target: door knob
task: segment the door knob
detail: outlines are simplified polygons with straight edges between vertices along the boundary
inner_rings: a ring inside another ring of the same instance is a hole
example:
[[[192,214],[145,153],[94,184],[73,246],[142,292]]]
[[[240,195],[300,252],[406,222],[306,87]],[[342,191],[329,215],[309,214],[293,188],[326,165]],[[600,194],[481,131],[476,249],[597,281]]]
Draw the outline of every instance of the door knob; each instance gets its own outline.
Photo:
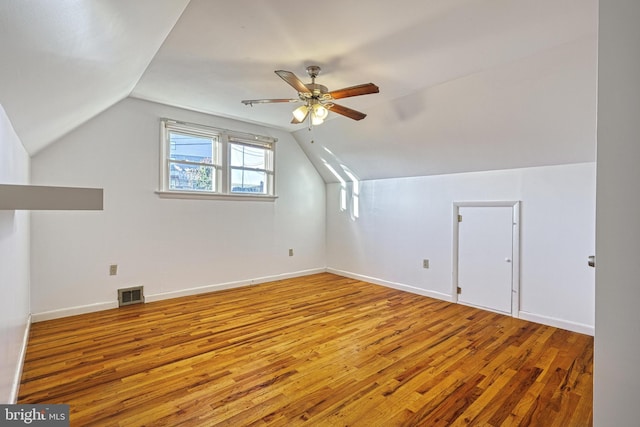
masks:
[[[593,255],[588,257],[588,265],[591,267],[595,267],[595,255]]]
[[[511,261],[511,259],[509,258],[505,258],[505,262],[510,263]]]

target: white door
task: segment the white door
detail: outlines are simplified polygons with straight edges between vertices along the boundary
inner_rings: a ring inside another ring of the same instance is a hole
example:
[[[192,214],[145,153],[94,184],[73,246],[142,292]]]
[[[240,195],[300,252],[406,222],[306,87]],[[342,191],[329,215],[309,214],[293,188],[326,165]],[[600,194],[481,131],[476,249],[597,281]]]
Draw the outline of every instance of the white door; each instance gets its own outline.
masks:
[[[514,215],[513,206],[459,206],[458,239],[458,301],[465,304],[511,314],[512,310],[513,266],[513,252]]]

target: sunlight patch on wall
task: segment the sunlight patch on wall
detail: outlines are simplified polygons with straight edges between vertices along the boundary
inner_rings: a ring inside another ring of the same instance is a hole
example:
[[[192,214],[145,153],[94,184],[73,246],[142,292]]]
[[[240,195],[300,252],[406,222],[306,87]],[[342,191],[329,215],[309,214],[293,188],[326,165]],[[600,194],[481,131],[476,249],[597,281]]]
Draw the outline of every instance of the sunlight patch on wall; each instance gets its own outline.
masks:
[[[350,178],[352,183],[351,202],[351,215],[354,220],[359,217],[359,197],[360,191],[359,186],[360,188],[359,180],[351,170],[342,164],[341,166],[345,173]]]
[[[341,185],[340,198],[340,211],[345,211],[347,206],[346,195],[346,181],[342,177],[333,167],[323,160],[324,163],[327,168],[339,181]]]
[[[331,157],[330,161],[336,166],[332,166],[326,159],[321,159],[324,164],[327,168],[336,178],[340,184],[340,211],[343,212],[348,210],[351,218],[354,222],[360,215],[359,207],[360,187],[360,181],[357,175],[348,167],[341,163],[339,159],[327,148],[322,147]],[[348,190],[350,186],[351,191]]]

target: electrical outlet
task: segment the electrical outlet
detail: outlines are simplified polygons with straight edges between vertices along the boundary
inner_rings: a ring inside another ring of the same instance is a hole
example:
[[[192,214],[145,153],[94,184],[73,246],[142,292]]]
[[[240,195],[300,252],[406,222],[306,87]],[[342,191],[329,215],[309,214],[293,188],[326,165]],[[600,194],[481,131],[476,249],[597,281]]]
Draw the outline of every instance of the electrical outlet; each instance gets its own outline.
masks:
[[[429,267],[429,259],[423,259],[423,268],[428,269]]]
[[[116,264],[112,264],[114,265],[110,265],[109,270],[109,274],[110,276],[114,276],[117,275],[118,265]]]
[[[290,257],[294,255],[294,253],[293,249],[289,249],[289,255]]]

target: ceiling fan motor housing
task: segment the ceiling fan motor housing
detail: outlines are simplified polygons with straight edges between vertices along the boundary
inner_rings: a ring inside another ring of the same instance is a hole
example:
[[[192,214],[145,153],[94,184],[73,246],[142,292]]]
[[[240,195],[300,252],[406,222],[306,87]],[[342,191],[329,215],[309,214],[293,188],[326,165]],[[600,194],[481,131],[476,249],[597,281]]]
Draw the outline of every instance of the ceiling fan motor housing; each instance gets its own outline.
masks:
[[[306,70],[309,76],[313,79],[315,79],[319,74],[321,70],[320,66],[312,65],[306,68]]]
[[[315,98],[319,98],[323,95],[328,93],[328,89],[326,86],[314,83],[309,83],[311,84],[305,84],[305,85],[308,89],[310,93],[311,94],[303,94],[308,97]]]

